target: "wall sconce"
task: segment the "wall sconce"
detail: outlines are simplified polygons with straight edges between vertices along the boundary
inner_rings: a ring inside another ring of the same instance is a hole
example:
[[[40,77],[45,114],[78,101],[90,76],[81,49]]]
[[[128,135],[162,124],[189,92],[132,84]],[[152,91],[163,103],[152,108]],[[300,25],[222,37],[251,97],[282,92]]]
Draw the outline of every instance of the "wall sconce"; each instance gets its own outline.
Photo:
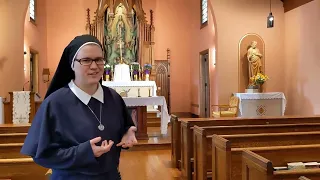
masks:
[[[49,82],[50,78],[49,80],[50,76],[50,72],[49,68],[43,68],[42,77],[44,83],[45,83]]]

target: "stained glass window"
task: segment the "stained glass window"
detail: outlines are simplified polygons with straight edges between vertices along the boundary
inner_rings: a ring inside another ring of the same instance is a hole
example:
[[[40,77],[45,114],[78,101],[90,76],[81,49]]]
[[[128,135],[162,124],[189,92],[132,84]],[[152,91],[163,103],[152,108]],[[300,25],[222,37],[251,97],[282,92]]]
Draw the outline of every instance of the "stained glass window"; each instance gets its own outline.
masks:
[[[208,4],[207,0],[201,0],[201,24],[203,24],[207,23],[208,19]]]
[[[29,4],[30,10],[29,8],[30,12],[30,19],[34,21],[35,21],[35,0],[30,0],[30,6]]]

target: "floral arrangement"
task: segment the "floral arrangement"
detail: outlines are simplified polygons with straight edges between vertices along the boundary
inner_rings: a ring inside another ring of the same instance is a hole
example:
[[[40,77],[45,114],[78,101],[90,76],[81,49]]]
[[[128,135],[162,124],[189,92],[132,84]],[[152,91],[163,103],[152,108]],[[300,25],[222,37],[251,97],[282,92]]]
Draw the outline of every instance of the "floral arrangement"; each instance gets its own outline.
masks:
[[[250,78],[251,82],[255,85],[261,85],[265,83],[269,78],[268,76],[261,73],[258,73],[258,74]]]
[[[106,76],[107,75],[110,75],[111,70],[111,66],[108,64],[107,63],[104,67]]]
[[[150,64],[145,64],[144,67],[144,73],[146,74],[150,74],[152,69],[152,65]]]
[[[131,69],[133,73],[133,75],[137,75],[139,71],[140,67],[139,63],[133,62],[135,63],[131,63]]]

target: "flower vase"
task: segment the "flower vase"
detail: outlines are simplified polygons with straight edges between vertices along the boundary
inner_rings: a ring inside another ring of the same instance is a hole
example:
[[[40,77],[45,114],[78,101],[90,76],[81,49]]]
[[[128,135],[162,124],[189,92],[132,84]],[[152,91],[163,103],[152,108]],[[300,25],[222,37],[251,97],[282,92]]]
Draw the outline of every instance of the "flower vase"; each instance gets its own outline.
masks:
[[[110,81],[110,75],[106,74],[105,77],[106,81]]]
[[[149,74],[145,74],[145,81],[149,81]]]
[[[263,84],[258,84],[259,88],[258,87],[259,93],[263,93]]]

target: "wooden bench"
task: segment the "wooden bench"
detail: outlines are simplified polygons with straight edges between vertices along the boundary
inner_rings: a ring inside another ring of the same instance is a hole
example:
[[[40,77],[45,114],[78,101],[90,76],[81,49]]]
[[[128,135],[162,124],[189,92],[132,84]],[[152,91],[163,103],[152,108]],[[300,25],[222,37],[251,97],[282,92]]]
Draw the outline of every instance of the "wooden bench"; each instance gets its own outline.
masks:
[[[48,170],[48,169],[38,165],[34,162],[32,158],[18,158],[14,159],[0,159],[0,179],[22,180],[46,180],[48,179],[45,175]]]
[[[283,116],[279,117],[272,117],[250,118],[215,118],[217,119],[211,118],[183,118],[177,119],[172,122],[172,127],[173,131],[177,129],[180,125],[180,137],[177,132],[173,132],[172,136],[175,137],[173,142],[172,148],[177,148],[172,150],[173,157],[171,161],[177,161],[172,164],[181,164],[181,170],[183,178],[191,178],[191,170],[192,164],[186,159],[191,159],[193,155],[193,126],[197,125],[201,127],[208,126],[223,126],[244,125],[257,124],[255,125],[264,124],[289,124],[312,123],[316,123],[316,122],[320,123],[320,116],[312,116],[308,117],[298,116]],[[181,159],[181,163],[179,163],[179,156]]]
[[[302,176],[306,176],[313,180],[320,180],[320,168],[313,169],[289,170],[285,170],[275,171],[274,167],[286,166],[290,162],[319,162],[320,160],[319,151],[320,153],[320,144],[316,145],[305,145],[285,146],[271,147],[267,147],[252,149],[244,149],[242,153],[242,180],[290,180],[297,179]]]
[[[5,134],[0,134],[0,144],[11,143],[23,143],[27,135],[27,133],[3,133]]]
[[[201,161],[197,161],[198,166],[197,173],[199,180],[204,179],[203,177],[207,172],[202,170],[201,167],[205,168],[210,171],[212,170],[212,179],[218,180],[222,180],[241,179],[241,174],[237,173],[237,172],[241,172],[241,151],[237,151],[241,148],[258,147],[280,146],[299,145],[316,144],[320,144],[320,131],[316,131],[312,132],[297,132],[277,133],[255,134],[248,134],[226,135],[213,135],[212,140],[212,169],[211,166],[211,161],[204,162],[207,166],[206,168]],[[206,156],[203,156],[198,158],[201,159]],[[236,172],[236,174],[231,173]]]

